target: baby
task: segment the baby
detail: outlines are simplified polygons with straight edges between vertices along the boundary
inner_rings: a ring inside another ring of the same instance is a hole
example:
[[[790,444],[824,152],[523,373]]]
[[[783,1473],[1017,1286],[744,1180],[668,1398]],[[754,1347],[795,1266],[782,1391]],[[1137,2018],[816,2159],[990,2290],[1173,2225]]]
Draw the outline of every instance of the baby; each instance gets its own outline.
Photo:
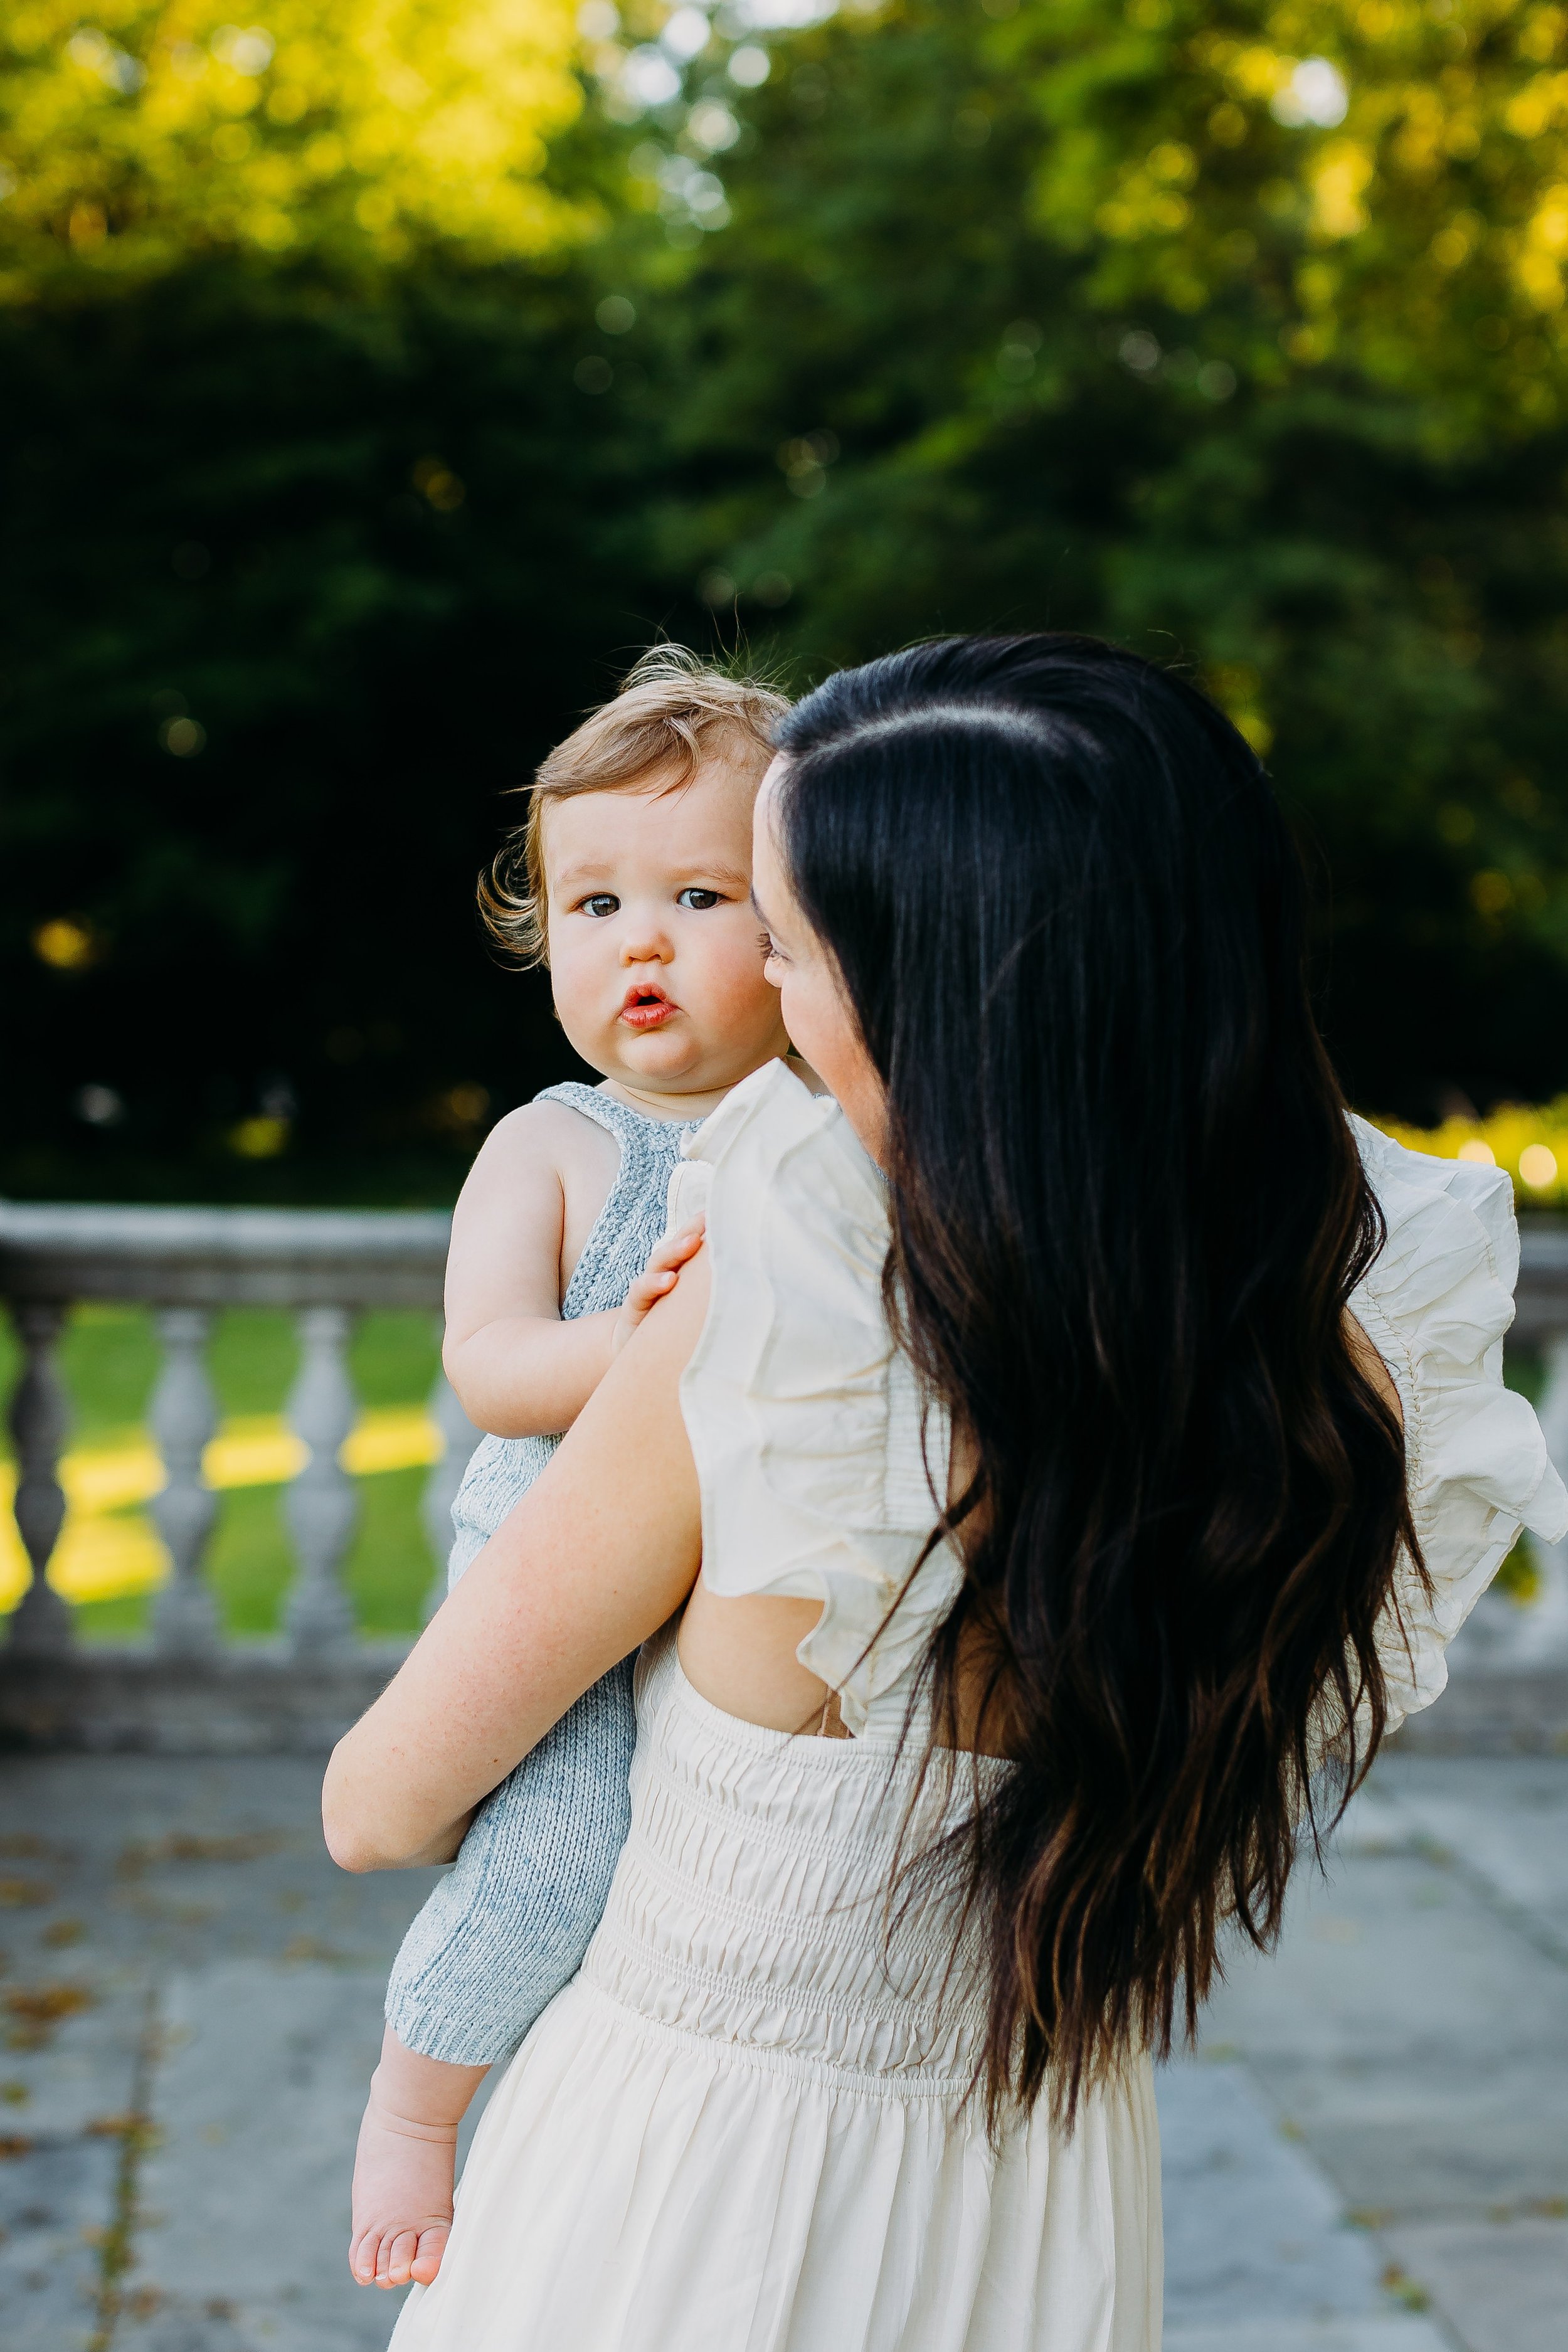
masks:
[[[668,1186],[685,1139],[743,1077],[788,1049],[750,894],[751,809],[785,703],[767,689],[707,670],[679,648],[662,647],[637,663],[618,695],[552,752],[538,771],[526,825],[481,895],[492,931],[528,961],[548,961],[560,1024],[602,1083],[555,1086],[499,1123],[482,1148],[457,1204],[447,1283],[446,1369],[470,1419],[485,1431],[456,1499],[449,1584],[461,1575],[541,1471],[623,1343],[698,1244],[695,1229],[661,1243]],[[358,2140],[350,2263],[356,2280],[386,2287],[435,2278],[450,2228],[457,2128],[486,2070],[515,2049],[545,2005],[577,1969],[603,1909],[629,1822],[627,1775],[634,1738],[630,1658],[586,1694],[476,1812],[455,1864],[415,1920],[391,1973],[383,2049]]]

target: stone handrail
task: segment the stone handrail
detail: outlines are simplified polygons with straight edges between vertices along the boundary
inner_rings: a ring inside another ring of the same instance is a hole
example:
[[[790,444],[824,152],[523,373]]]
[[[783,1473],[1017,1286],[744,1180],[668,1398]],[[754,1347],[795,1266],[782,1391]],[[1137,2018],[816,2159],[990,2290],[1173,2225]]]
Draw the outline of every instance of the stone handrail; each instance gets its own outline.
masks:
[[[1512,1339],[1536,1346],[1568,1329],[1568,1221],[1528,1215],[1521,1221],[1521,1265]]]
[[[16,1517],[33,1575],[0,1652],[0,1738],[85,1739],[89,1744],[239,1747],[315,1744],[355,1713],[406,1646],[360,1643],[340,1572],[358,1520],[358,1494],[338,1454],[358,1415],[346,1353],[357,1314],[375,1307],[439,1310],[450,1221],[445,1213],[0,1204],[0,1283],[22,1346],[22,1369],[9,1414],[16,1457]],[[69,1425],[69,1403],[57,1365],[58,1340],[75,1301],[139,1302],[150,1307],[163,1355],[148,1416],[166,1476],[151,1509],[173,1568],[156,1600],[149,1642],[112,1651],[77,1644],[70,1609],[45,1580],[66,1512],[58,1468]],[[215,1311],[241,1304],[294,1310],[301,1360],[285,1412],[308,1457],[286,1494],[285,1515],[298,1562],[281,1639],[270,1643],[226,1644],[202,1568],[218,1505],[201,1471],[205,1447],[217,1429],[217,1406],[205,1361]],[[451,1500],[477,1437],[442,1374],[428,1402],[445,1449],[431,1471],[421,1507],[437,1559],[446,1557]]]
[[[1410,1747],[1568,1748],[1568,1540],[1550,1547],[1532,1541],[1530,1554],[1539,1580],[1536,1598],[1523,1609],[1496,1591],[1485,1595],[1449,1653],[1450,1683],[1441,1705],[1414,1720],[1403,1738]],[[1521,1220],[1521,1273],[1510,1343],[1535,1353],[1541,1375],[1536,1408],[1552,1462],[1568,1478],[1568,1220],[1529,1214]]]

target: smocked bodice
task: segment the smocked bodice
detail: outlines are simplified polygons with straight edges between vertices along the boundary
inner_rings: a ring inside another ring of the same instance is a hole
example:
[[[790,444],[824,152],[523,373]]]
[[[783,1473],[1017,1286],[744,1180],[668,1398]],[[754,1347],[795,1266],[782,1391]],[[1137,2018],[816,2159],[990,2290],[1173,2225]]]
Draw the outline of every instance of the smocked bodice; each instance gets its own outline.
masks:
[[[963,2094],[973,2073],[984,2017],[973,1967],[952,1969],[953,1917],[950,1889],[918,1887],[888,1926],[895,1853],[920,1766],[892,1740],[801,1738],[741,1722],[710,1705],[686,1682],[672,1634],[646,1648],[639,1674],[637,1748],[632,1774],[633,1824],[605,1916],[584,1963],[583,1981],[645,2019],[721,2042],[762,2067],[858,2074],[901,2095]],[[905,1846],[917,1853],[972,1803],[971,1759],[963,1759],[950,1790],[937,1771]],[[982,1780],[1007,1768],[980,1759]]]

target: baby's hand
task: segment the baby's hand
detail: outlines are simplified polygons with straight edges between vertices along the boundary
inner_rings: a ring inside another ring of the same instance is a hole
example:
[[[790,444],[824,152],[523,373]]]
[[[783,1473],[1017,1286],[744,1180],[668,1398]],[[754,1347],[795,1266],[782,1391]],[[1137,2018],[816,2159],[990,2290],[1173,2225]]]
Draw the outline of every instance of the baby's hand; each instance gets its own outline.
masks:
[[[612,1353],[617,1353],[657,1302],[675,1288],[681,1268],[701,1244],[705,1229],[701,1221],[696,1221],[673,1236],[661,1240],[655,1249],[645,1270],[634,1282],[612,1329]]]

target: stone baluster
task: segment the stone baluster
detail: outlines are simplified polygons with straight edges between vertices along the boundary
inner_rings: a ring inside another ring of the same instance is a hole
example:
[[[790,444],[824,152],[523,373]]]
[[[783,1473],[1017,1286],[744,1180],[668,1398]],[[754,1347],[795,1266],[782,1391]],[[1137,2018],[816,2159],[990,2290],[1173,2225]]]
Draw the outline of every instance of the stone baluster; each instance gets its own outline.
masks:
[[[348,1370],[347,1349],[354,1320],[348,1310],[333,1306],[302,1309],[298,1319],[302,1361],[286,1409],[290,1426],[310,1450],[308,1463],[288,1489],[285,1510],[297,1553],[298,1571],[288,1605],[287,1626],[295,1651],[310,1655],[344,1648],[353,1642],[353,1609],[337,1572],[352,1541],[361,1507],[353,1481],[339,1462],[340,1449],[357,1421],[357,1402]]]
[[[1525,1617],[1524,1647],[1531,1663],[1568,1660],[1568,1539],[1552,1546],[1534,1541],[1531,1550],[1541,1576],[1541,1590]],[[1537,1411],[1549,1453],[1561,1475],[1568,1480],[1568,1331],[1554,1332],[1541,1349],[1545,1380]]]
[[[13,1318],[23,1349],[23,1368],[11,1405],[9,1420],[15,1443],[17,1474],[15,1515],[33,1578],[10,1622],[9,1646],[14,1651],[36,1655],[58,1654],[71,1648],[73,1632],[70,1608],[46,1581],[46,1571],[58,1538],[67,1507],[57,1467],[70,1422],[68,1401],[56,1368],[55,1353],[66,1312],[59,1305],[39,1303],[14,1306]]]
[[[213,1318],[205,1308],[174,1307],[160,1310],[153,1318],[163,1350],[162,1369],[149,1408],[149,1421],[167,1473],[164,1486],[151,1504],[151,1513],[172,1560],[172,1576],[157,1598],[153,1619],[153,1646],[163,1654],[203,1654],[217,1645],[218,1627],[213,1598],[203,1573],[204,1558],[217,1514],[217,1498],[202,1474],[203,1454],[218,1424],[217,1404],[205,1362]]]
[[[426,1622],[441,1604],[447,1594],[447,1564],[453,1539],[451,1507],[468,1462],[481,1434],[471,1423],[443,1370],[438,1370],[426,1408],[442,1439],[443,1450],[432,1466],[422,1495],[421,1514],[437,1568],[426,1599],[424,1612]]]

